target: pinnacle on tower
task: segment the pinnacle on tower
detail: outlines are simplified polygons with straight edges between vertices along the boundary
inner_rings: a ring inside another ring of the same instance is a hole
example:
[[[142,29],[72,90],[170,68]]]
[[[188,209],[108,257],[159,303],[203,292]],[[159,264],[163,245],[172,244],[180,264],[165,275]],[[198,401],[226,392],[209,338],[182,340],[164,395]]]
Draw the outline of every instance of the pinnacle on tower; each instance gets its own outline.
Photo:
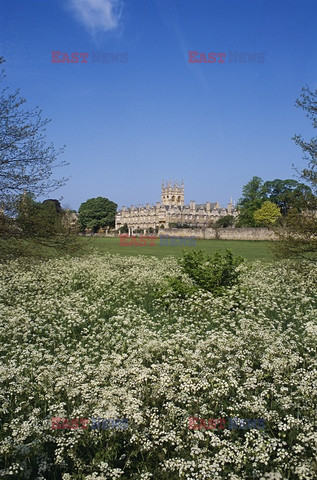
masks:
[[[161,201],[162,205],[169,206],[175,205],[182,206],[184,205],[184,188],[183,183],[180,187],[180,182],[174,181],[173,184],[170,180],[166,182],[166,186],[165,187],[163,182],[162,186]]]

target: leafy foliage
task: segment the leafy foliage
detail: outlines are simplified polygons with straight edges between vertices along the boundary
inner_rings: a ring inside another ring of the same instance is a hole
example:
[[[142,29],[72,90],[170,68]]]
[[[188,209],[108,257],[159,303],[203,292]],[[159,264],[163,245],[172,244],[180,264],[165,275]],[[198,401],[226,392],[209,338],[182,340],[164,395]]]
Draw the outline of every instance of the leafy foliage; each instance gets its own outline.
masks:
[[[66,213],[61,207],[57,200],[47,200],[43,202],[35,202],[33,194],[22,194],[15,203],[16,217],[12,218],[0,213],[0,236],[1,240],[0,259],[3,260],[20,256],[27,257],[45,257],[56,256],[56,250],[61,254],[78,252],[81,248],[78,238],[74,234],[73,230],[65,219]],[[50,253],[49,248],[55,250]]]
[[[127,223],[124,224],[124,225],[119,228],[119,233],[123,234],[124,233],[128,233],[129,231],[129,229]]]
[[[243,187],[242,193],[243,195],[238,204],[239,215],[238,217],[236,227],[252,227],[256,226],[254,218],[254,212],[260,208],[263,202],[262,193],[263,180],[259,177],[255,176]]]
[[[175,222],[170,222],[169,224],[169,228],[192,228],[192,226],[191,225],[187,223]]]
[[[277,230],[279,241],[274,244],[274,249],[277,256],[288,257],[303,258],[317,261],[317,198],[309,195],[301,208],[301,213],[296,209],[291,210],[288,214],[283,225],[282,229]],[[310,141],[305,141],[301,135],[296,135],[292,138],[298,146],[300,146],[304,154],[304,158],[308,163],[307,167],[299,172],[302,179],[310,184],[315,195],[317,194],[317,137],[310,138]],[[306,115],[312,122],[313,128],[317,128],[317,90],[311,91],[307,86],[302,89],[300,97],[296,101],[296,106],[303,109],[306,113]]]
[[[227,215],[218,219],[213,225],[216,228],[226,228],[234,225],[235,224],[235,220],[233,216],[231,215]]]
[[[263,203],[268,201],[277,205],[281,214],[285,217],[291,209],[301,212],[314,207],[316,200],[310,187],[295,180],[289,179],[283,180],[277,179],[265,182],[259,177],[253,177],[243,188],[243,195],[238,203],[239,215],[236,224],[237,227],[254,227],[258,225],[253,214],[262,207]]]
[[[300,174],[302,179],[311,184],[316,194],[317,192],[317,137],[312,137],[309,141],[305,141],[302,136],[297,134],[292,138],[295,142],[302,150],[304,154],[304,158],[308,163],[307,167],[301,170]],[[313,128],[317,129],[317,88],[314,92],[307,86],[303,86],[301,95],[296,101],[296,106],[304,110],[306,117],[311,120]]]
[[[281,215],[279,207],[274,203],[269,201],[265,201],[262,205],[260,209],[255,211],[254,214],[254,219],[257,225],[264,226],[271,226],[275,224],[278,219]]]
[[[53,202],[36,202],[31,194],[27,195],[22,195],[19,200],[17,206],[18,214],[16,220],[16,225],[18,228],[21,236],[26,237],[41,237],[43,238],[53,236],[58,234],[65,233],[62,224],[62,211],[59,206],[58,210]]]
[[[33,200],[38,196],[55,190],[66,183],[65,177],[59,180],[52,178],[54,168],[66,165],[66,163],[57,161],[58,155],[62,153],[63,149],[56,150],[52,143],[47,145],[45,132],[49,119],[42,119],[42,111],[37,107],[31,111],[23,108],[26,100],[20,97],[18,90],[9,94],[6,87],[0,91],[0,240],[1,244],[0,255],[1,260],[18,256],[40,255],[42,245],[59,249],[65,251],[73,252],[76,241],[74,237],[70,237],[63,227],[61,212],[57,212],[53,205],[55,201],[50,201],[42,204]],[[0,84],[5,76],[3,70],[0,74]],[[4,58],[0,57],[0,64],[4,62]]]
[[[290,209],[296,210],[299,212],[306,210],[308,205],[314,205],[315,198],[310,187],[295,180],[289,179],[285,180],[275,179],[276,180],[264,182],[262,190],[263,192],[263,199],[266,199],[276,204],[279,208],[282,215],[286,216]]]
[[[183,271],[185,273],[192,279],[197,286],[203,289],[218,295],[222,294],[225,288],[231,287],[237,282],[239,275],[238,267],[243,261],[242,257],[234,256],[230,250],[226,250],[225,254],[221,254],[220,252],[215,252],[212,256],[201,250],[200,249],[199,251],[185,252],[183,256],[179,261]]]
[[[303,214],[295,211],[289,212],[281,227],[276,228],[275,230],[278,237],[278,241],[272,243],[271,247],[277,258],[297,258],[303,260],[317,261],[317,217],[315,212],[307,212]]]
[[[115,217],[117,206],[117,204],[104,197],[96,197],[88,200],[80,205],[79,211],[79,215],[78,220],[81,231],[85,231],[86,229],[90,229],[93,233],[97,232],[100,228],[109,227],[113,228],[115,225]]]

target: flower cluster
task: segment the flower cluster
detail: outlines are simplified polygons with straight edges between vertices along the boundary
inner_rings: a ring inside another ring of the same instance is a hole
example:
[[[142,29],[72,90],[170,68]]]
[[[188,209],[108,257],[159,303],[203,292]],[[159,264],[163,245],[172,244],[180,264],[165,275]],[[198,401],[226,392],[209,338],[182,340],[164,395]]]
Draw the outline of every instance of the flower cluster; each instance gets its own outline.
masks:
[[[59,417],[52,417],[52,429],[79,429],[77,428],[87,429],[90,422],[90,419],[72,419],[70,420]],[[91,429],[103,429],[114,428],[123,430],[128,428],[128,419],[115,419],[91,418]]]
[[[112,255],[95,255],[87,257],[51,260],[44,263],[15,261],[0,266],[0,422],[0,474],[1,478],[80,480],[84,479],[227,480],[272,479],[312,480],[317,478],[317,266],[303,264],[300,269],[287,263],[266,264],[256,263],[241,266],[240,284],[227,289],[220,297],[199,289],[180,297],[161,288],[172,277],[180,277],[183,283],[192,284],[173,257],[163,259]],[[214,418],[265,419],[265,429],[250,428],[214,429],[188,429],[188,417],[208,419],[211,411]],[[106,428],[90,429],[51,429],[51,416],[66,419],[129,419],[129,429]]]

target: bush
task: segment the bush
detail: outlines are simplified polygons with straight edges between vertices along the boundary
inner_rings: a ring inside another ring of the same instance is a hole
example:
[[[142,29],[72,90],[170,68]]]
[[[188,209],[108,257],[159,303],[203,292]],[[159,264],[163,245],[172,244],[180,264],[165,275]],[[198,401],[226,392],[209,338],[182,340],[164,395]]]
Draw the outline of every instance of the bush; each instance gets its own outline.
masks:
[[[124,225],[119,228],[119,233],[123,234],[124,233],[128,233],[129,231],[128,225],[125,223]]]
[[[169,223],[169,228],[192,228],[192,226],[190,224],[177,222],[171,222],[173,223]]]
[[[185,299],[194,294],[199,288],[195,285],[190,285],[184,282],[181,276],[176,277],[171,277],[167,279],[167,287],[165,286],[161,287],[159,291],[159,296],[161,297],[167,294],[167,304],[169,305],[171,299],[178,298]]]
[[[227,228],[231,226],[234,226],[235,220],[233,216],[231,215],[227,215],[220,218],[214,223],[214,227],[217,228]]]
[[[225,254],[222,255],[219,251],[210,256],[202,250],[185,253],[179,262],[183,270],[194,282],[197,286],[214,294],[221,295],[226,287],[230,287],[237,283],[240,271],[237,268],[243,261],[242,257],[234,256],[230,250],[226,250]]]

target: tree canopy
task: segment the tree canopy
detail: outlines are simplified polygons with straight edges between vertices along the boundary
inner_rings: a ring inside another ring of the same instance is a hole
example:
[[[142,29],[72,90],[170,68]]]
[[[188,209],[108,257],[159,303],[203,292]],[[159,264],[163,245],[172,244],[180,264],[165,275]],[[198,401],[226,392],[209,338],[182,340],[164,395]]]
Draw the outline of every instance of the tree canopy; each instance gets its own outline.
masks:
[[[235,221],[234,217],[231,215],[226,215],[222,217],[221,217],[214,223],[214,227],[219,228],[226,228],[234,225]]]
[[[286,216],[283,228],[278,230],[279,242],[275,242],[275,251],[280,256],[310,259],[316,261],[317,259],[317,200],[315,195],[311,198],[310,193],[300,211],[292,208]],[[305,168],[297,171],[301,179],[311,185],[314,194],[317,195],[317,137],[313,137],[309,140],[304,140],[301,135],[295,135],[293,139],[297,145],[301,147],[304,155],[303,159],[309,163]],[[300,96],[296,101],[296,106],[303,109],[307,116],[312,122],[313,128],[317,128],[317,90],[311,91],[308,86],[304,86]]]
[[[255,176],[242,188],[242,198],[238,201],[239,216],[237,220],[237,227],[253,227],[257,225],[254,219],[254,212],[260,208],[263,202],[263,192],[262,194],[263,180],[259,177]]]
[[[274,203],[280,208],[281,214],[285,216],[291,208],[295,209],[300,212],[306,209],[308,204],[313,204],[314,200],[314,196],[310,187],[293,179],[280,180],[279,178],[272,181],[267,181],[262,185],[263,199],[265,198]]]
[[[272,202],[267,200],[262,205],[259,209],[254,212],[254,219],[257,225],[262,226],[270,226],[274,225],[280,216],[281,216],[280,209],[276,204]]]
[[[277,205],[281,214],[285,217],[291,209],[300,212],[307,210],[307,208],[314,208],[315,202],[315,197],[310,187],[293,179],[285,179],[287,180],[276,179],[264,182],[261,178],[255,176],[243,187],[242,196],[238,203],[239,215],[237,222],[237,226],[242,227],[253,227],[257,225],[254,215],[261,207],[264,203],[268,201]]]
[[[117,208],[117,204],[104,197],[99,197],[95,198],[92,198],[81,204],[79,210],[79,215],[78,219],[81,232],[87,230],[85,229],[90,229],[93,233],[97,232],[101,228],[114,228],[115,224],[115,216]]]
[[[35,201],[38,196],[45,195],[64,185],[67,179],[56,179],[53,175],[55,168],[66,165],[63,161],[57,161],[59,154],[63,152],[63,148],[56,150],[52,143],[48,144],[46,140],[46,128],[50,120],[42,118],[42,111],[37,107],[28,110],[24,106],[26,100],[20,96],[19,90],[10,93],[7,87],[2,86],[6,75],[3,69],[0,73],[0,244],[0,260],[20,256],[43,256],[68,252],[75,250],[80,246],[74,236],[70,235],[70,230],[63,221],[63,213],[58,200],[50,200],[43,203]],[[0,65],[5,61],[0,56]]]

